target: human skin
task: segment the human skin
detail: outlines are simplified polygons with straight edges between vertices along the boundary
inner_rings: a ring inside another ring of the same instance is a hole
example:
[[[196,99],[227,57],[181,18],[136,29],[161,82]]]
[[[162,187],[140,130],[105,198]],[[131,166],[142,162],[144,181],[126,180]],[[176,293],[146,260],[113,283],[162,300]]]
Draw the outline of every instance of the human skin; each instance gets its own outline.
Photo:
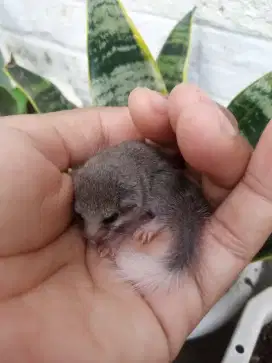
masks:
[[[175,358],[187,337],[212,305],[221,297],[261,247],[272,230],[272,123],[268,125],[254,151],[239,134],[235,119],[224,109],[213,102],[198,87],[183,84],[176,87],[167,99],[147,89],[135,89],[130,96],[128,108],[91,108],[47,114],[5,117],[0,120],[0,193],[1,197],[0,210],[0,355],[2,363],[113,362],[170,362]],[[95,251],[87,247],[78,229],[71,225],[72,200],[73,194],[71,178],[65,171],[70,167],[83,162],[96,151],[124,140],[147,138],[171,148],[178,146],[192,173],[202,180],[205,194],[216,208],[209,227],[204,233],[204,243],[199,271],[195,276],[184,276],[180,290],[171,294],[158,293],[141,297],[129,285],[117,280],[106,259],[101,259]]]

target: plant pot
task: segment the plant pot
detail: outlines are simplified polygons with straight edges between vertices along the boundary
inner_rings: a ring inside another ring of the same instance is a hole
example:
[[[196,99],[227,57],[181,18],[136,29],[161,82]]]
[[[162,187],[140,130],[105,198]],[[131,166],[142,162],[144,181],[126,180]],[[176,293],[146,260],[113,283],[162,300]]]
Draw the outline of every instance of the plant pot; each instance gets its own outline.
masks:
[[[272,322],[272,287],[269,287],[254,297],[248,302],[244,311],[238,323],[224,357],[222,363],[247,363],[260,362],[260,363],[272,361],[272,357],[261,360],[259,355],[265,352],[263,351],[271,346],[272,342],[272,325],[268,323]],[[263,338],[266,338],[266,342],[262,341],[257,342],[260,335],[260,331]],[[262,330],[267,323],[266,330]],[[254,347],[258,349],[256,349],[253,357]]]
[[[219,328],[231,319],[242,307],[252,294],[254,286],[256,285],[259,279],[262,269],[263,264],[261,260],[250,264],[244,269],[237,280],[227,292],[211,309],[205,316],[187,339],[193,339],[198,338],[214,331]]]

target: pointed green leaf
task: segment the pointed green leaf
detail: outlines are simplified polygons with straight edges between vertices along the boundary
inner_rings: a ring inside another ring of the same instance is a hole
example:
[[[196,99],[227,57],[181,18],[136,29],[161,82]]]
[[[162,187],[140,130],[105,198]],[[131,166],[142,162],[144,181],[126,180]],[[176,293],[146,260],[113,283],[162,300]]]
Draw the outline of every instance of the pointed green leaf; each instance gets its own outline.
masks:
[[[265,127],[272,118],[272,72],[271,72],[264,75],[264,76],[257,80],[245,89],[234,98],[229,105],[228,108],[235,116],[238,122],[241,133],[247,138],[252,146],[255,147]]]
[[[59,89],[47,80],[31,72],[26,69],[19,66],[12,60],[5,68],[7,75],[16,83],[18,87],[25,95],[32,105],[36,112],[41,113],[53,112],[63,110],[67,110],[75,108],[76,106],[69,102],[62,94]]]
[[[12,94],[16,101],[17,105],[17,114],[23,114],[27,113],[27,106],[29,101],[28,100],[23,92],[18,88],[14,88],[12,91]]]
[[[156,63],[142,38],[124,9],[121,1],[115,0],[87,0],[87,40],[89,72],[90,90],[93,104],[100,106],[126,106],[129,94],[135,87],[139,86],[148,87],[163,93],[167,93],[163,79]]]
[[[190,50],[192,23],[193,16],[195,12],[196,8],[193,8],[174,28],[167,39],[161,50],[157,60],[158,65],[166,85],[168,92],[169,92],[179,83],[187,80],[187,74],[188,62]]]
[[[4,71],[5,62],[3,57],[0,52],[0,115],[2,116],[15,115],[13,114],[25,113],[26,109],[26,98],[22,95],[20,91],[13,87],[9,78]]]
[[[11,93],[7,91],[4,87],[0,86],[0,116],[7,116],[17,114],[17,104],[16,100],[12,95]]]

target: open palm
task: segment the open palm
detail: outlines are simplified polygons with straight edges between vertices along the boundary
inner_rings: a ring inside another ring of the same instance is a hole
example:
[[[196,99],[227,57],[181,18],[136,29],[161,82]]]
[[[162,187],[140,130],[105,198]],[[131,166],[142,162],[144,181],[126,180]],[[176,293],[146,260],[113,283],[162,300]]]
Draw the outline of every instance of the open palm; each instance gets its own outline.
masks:
[[[234,120],[229,121],[224,112],[195,87],[182,85],[177,87],[167,100],[159,100],[160,96],[144,89],[135,90],[130,97],[129,108],[86,109],[42,115],[8,117],[1,119],[0,134],[1,153],[0,158],[0,191],[1,195],[0,212],[0,323],[0,355],[2,363],[61,362],[167,362],[173,360],[188,335],[206,312],[224,292],[261,246],[272,229],[272,208],[268,201],[268,189],[272,175],[268,173],[269,159],[266,165],[256,162],[271,149],[269,127],[247,166],[252,150],[243,138],[238,135]],[[158,292],[150,296],[140,297],[130,286],[115,279],[115,275],[106,259],[100,259],[96,252],[88,248],[83,241],[79,230],[71,225],[72,201],[73,194],[71,178],[66,172],[69,167],[82,162],[100,149],[127,139],[140,139],[144,137],[149,138],[157,142],[168,141],[171,146],[176,138],[185,159],[201,177],[206,195],[216,206],[224,200],[215,213],[210,228],[206,231],[205,244],[199,270],[193,277],[184,277],[181,291],[168,295]],[[234,191],[226,198],[233,187]]]

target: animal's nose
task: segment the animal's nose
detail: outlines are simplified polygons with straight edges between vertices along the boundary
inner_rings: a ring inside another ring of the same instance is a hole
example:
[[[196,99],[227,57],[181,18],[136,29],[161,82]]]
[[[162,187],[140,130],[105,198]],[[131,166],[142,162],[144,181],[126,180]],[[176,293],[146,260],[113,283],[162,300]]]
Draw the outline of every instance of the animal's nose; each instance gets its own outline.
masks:
[[[85,232],[89,240],[90,239],[93,243],[97,244],[101,243],[101,242],[106,235],[107,233],[107,231],[98,228],[94,228],[93,226],[88,226],[85,228]]]

